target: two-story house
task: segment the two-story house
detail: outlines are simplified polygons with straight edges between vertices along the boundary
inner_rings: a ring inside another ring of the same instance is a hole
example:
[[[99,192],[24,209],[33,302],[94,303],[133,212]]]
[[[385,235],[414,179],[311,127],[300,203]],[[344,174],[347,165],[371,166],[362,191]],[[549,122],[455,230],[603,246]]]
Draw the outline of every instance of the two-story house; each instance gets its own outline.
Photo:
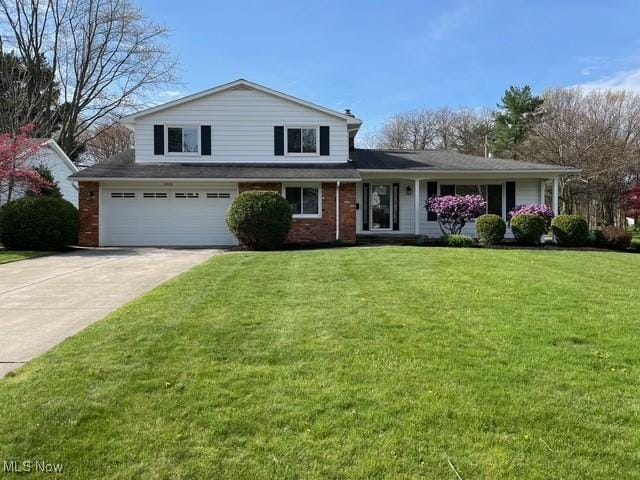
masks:
[[[289,243],[328,243],[339,240],[346,244],[355,244],[357,235],[440,235],[435,215],[424,208],[426,198],[437,195],[478,193],[487,200],[487,212],[504,216],[517,204],[544,203],[546,185],[551,184],[553,209],[558,209],[558,177],[578,170],[558,166],[470,156],[448,151],[394,151],[354,149],[354,141],[362,122],[348,112],[340,113],[242,79],[133,114],[123,119],[123,123],[135,131],[135,150],[120,154],[105,162],[71,175],[79,183],[79,204],[81,219],[80,244],[86,246],[198,246],[231,245],[238,243],[226,226],[225,216],[229,205],[239,193],[249,190],[273,190],[281,193],[292,206],[294,223],[288,238]],[[473,224],[465,233],[473,234]]]

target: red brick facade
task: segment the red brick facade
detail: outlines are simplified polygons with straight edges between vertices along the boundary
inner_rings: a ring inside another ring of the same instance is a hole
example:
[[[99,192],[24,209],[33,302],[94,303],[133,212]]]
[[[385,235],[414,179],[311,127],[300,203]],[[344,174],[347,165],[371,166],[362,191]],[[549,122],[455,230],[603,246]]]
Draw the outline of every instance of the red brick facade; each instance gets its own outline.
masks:
[[[99,246],[99,182],[79,182],[79,206],[80,222],[79,245],[87,247],[95,247]]]
[[[287,239],[288,244],[315,244],[330,243],[336,241],[336,182],[331,182],[322,183],[322,218],[310,218],[294,219],[292,228]],[[345,183],[340,185],[340,240],[345,244],[356,244],[356,195],[355,183]],[[239,192],[253,190],[282,192],[282,185],[279,183],[239,183]]]

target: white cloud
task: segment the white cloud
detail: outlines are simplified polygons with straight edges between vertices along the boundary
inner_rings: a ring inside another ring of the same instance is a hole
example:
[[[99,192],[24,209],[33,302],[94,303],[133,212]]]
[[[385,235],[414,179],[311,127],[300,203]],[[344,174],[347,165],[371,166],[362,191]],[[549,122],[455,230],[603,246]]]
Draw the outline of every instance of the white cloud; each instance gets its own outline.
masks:
[[[608,76],[605,76],[599,79],[575,85],[573,87],[579,87],[587,91],[604,90],[625,90],[636,93],[640,93],[640,68],[638,69],[633,69],[618,71]]]

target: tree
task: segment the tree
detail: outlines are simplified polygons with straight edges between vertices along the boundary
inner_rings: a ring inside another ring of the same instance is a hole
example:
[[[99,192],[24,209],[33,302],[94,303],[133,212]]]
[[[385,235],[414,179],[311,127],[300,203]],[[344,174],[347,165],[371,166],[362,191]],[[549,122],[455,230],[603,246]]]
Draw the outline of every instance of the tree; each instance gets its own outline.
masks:
[[[486,207],[486,203],[482,196],[478,195],[455,195],[453,196],[446,196],[432,197],[427,200],[425,206],[427,212],[431,211],[437,214],[437,218],[441,231],[446,235],[460,234],[463,228],[467,222],[485,213]]]
[[[96,125],[113,123],[115,119],[147,103],[149,94],[175,81],[175,60],[169,55],[166,44],[167,29],[150,21],[128,0],[0,0],[0,12],[11,38],[10,48],[14,48],[30,72],[42,72],[44,58],[51,67],[52,76],[43,94],[52,100],[58,90],[55,80],[59,83],[59,96],[64,103],[57,108],[61,127],[57,133],[58,143],[69,156],[75,159],[93,135],[97,134]]]
[[[501,109],[495,116],[493,151],[497,156],[517,158],[518,154],[517,147],[526,137],[531,125],[540,114],[544,99],[538,96],[534,96],[530,86],[526,85],[522,88],[513,86],[506,90],[501,103],[497,105]]]
[[[42,146],[29,135],[34,131],[34,127],[30,125],[21,128],[16,134],[6,133],[0,135],[0,199],[7,203],[12,200],[15,192],[30,190],[38,195],[44,187],[50,187],[50,183],[31,167],[29,162]]]
[[[0,132],[15,132],[23,125],[31,124],[35,126],[33,135],[37,137],[49,137],[52,132],[58,130],[60,121],[57,111],[57,105],[59,98],[58,82],[54,78],[53,70],[44,58],[39,58],[36,66],[27,63],[12,52],[4,52],[2,41],[0,37]]]
[[[625,212],[626,217],[634,219],[634,225],[636,228],[639,226],[640,214],[640,182],[632,188],[626,191],[623,196],[623,204]]]
[[[35,170],[40,176],[43,179],[47,182],[47,185],[43,185],[39,191],[35,191],[32,189],[26,190],[26,196],[39,196],[39,195],[52,197],[57,198],[62,198],[62,194],[60,190],[58,182],[55,179],[52,172],[47,166],[43,165],[39,165],[32,169]]]
[[[128,150],[133,147],[134,139],[133,131],[120,123],[116,123],[106,127],[98,126],[98,133],[92,136],[91,140],[87,143],[86,156],[90,163],[99,163],[106,160],[114,155]]]

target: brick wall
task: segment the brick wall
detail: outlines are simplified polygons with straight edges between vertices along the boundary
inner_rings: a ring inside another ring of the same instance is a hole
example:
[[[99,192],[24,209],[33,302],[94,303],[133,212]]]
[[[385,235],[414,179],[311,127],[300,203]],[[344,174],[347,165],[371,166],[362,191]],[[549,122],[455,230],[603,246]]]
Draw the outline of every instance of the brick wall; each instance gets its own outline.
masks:
[[[322,183],[322,218],[294,219],[292,227],[287,240],[288,244],[311,244],[330,243],[335,241],[336,221],[335,207],[336,199],[336,184],[332,182]],[[356,202],[355,183],[347,183],[340,185],[340,240],[346,244],[354,244],[356,240]],[[282,185],[279,183],[239,183],[239,192],[254,190],[282,192]]]
[[[87,247],[95,247],[99,246],[99,183],[95,182],[79,182],[79,204],[80,220],[79,245]]]

